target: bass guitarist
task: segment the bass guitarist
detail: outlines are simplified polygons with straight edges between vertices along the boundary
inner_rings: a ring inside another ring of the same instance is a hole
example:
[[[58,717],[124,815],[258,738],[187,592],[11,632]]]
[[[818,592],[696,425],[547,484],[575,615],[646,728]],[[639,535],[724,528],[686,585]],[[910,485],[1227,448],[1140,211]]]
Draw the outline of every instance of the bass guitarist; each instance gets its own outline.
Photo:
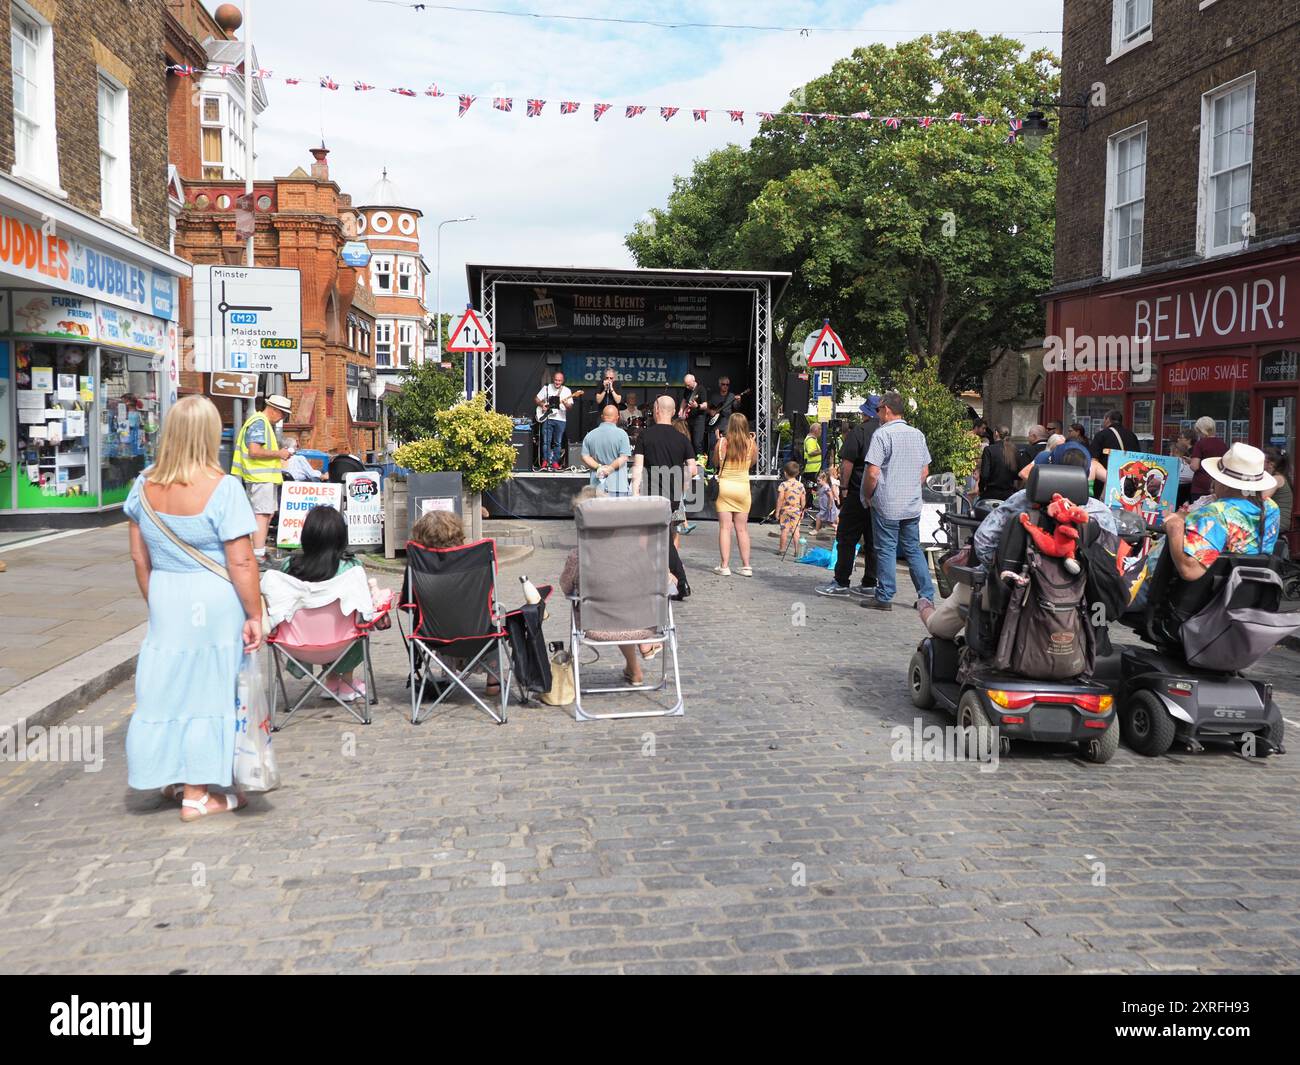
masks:
[[[560,462],[569,409],[573,406],[575,395],[564,384],[564,374],[557,370],[552,377],[552,383],[544,386],[535,398],[537,406],[537,417],[542,427],[542,470],[560,471],[564,468]]]

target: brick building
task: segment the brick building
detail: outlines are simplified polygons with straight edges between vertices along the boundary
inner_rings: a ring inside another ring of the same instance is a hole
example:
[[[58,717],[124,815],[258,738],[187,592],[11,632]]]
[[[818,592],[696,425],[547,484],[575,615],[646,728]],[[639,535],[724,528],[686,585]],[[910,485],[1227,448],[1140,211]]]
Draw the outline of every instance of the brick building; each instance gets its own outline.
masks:
[[[1120,409],[1146,446],[1162,451],[1199,416],[1214,417],[1224,438],[1295,451],[1300,349],[1300,170],[1295,161],[1300,137],[1300,66],[1300,3],[1295,0],[1065,0],[1062,69],[1054,288],[1048,296],[1048,333],[1069,341],[1073,329],[1076,354],[1104,346],[1111,358],[1047,374],[1043,414],[1098,429],[1105,410]],[[1148,346],[1154,365],[1148,380],[1132,369],[1134,342]]]
[[[0,0],[0,63],[5,91],[0,97],[0,525],[80,523],[121,506],[134,477],[152,458],[177,344],[178,280],[189,275],[189,266],[168,253],[166,89],[159,71],[165,0]]]
[[[381,416],[374,393],[375,309],[367,272],[341,263],[340,248],[359,228],[351,201],[330,178],[325,146],[311,150],[313,161],[308,170],[298,167],[285,177],[254,180],[255,261],[257,266],[297,268],[301,275],[303,367],[299,374],[263,376],[263,392],[287,393],[295,402],[286,430],[306,449],[365,452],[382,449]],[[246,243],[237,233],[237,201],[244,192],[243,44],[235,36],[240,20],[238,11],[225,4],[213,18],[198,0],[175,0],[169,9],[164,44],[168,65],[194,68],[192,74],[170,73],[167,80],[171,204],[176,252],[195,264],[244,264]],[[182,394],[208,392],[208,375],[183,367],[177,390]],[[182,293],[181,321],[186,334],[192,333],[192,298],[187,284]],[[253,80],[254,121],[269,103],[261,79]],[[232,401],[215,398],[227,424],[233,424]]]

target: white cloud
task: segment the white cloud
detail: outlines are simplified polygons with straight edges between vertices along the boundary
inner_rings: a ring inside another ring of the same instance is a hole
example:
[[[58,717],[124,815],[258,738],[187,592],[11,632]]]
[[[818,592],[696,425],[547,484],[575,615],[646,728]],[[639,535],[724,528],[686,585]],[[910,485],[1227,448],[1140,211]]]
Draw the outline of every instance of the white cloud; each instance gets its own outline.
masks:
[[[358,0],[276,3],[259,0],[253,12],[255,40],[263,67],[304,78],[301,87],[269,82],[270,105],[258,131],[259,174],[281,174],[310,161],[306,151],[324,136],[333,178],[360,203],[385,167],[407,204],[423,211],[424,252],[433,267],[435,227],[439,219],[475,214],[479,222],[444,227],[442,246],[443,304],[447,309],[465,302],[464,262],[630,265],[622,237],[648,208],[664,204],[675,175],[689,173],[693,160],[729,141],[747,141],[757,126],[752,110],[779,110],[792,91],[860,44],[901,39],[937,29],[1040,30],[1060,28],[1062,0],[896,0],[866,8],[859,3],[696,3],[680,8],[667,3],[611,4],[579,11],[629,17],[865,27],[863,33],[798,35],[706,30],[676,31],[416,11]],[[705,125],[691,121],[690,107],[746,109],[744,128],[716,110]],[[423,90],[435,80],[448,96],[402,98],[386,91],[395,85]],[[543,118],[525,118],[525,100],[532,95],[547,100]],[[478,94],[469,114],[457,119],[455,93]],[[1024,37],[1028,45],[1059,49],[1060,35]],[[590,105],[599,100],[617,105],[597,124],[592,121]],[[513,96],[513,114],[491,110],[493,95]],[[661,103],[683,108],[667,127],[657,114]],[[628,121],[621,110],[628,102],[647,105],[644,116]],[[553,0],[535,0],[517,9],[566,10]],[[322,74],[330,74],[343,88],[331,93],[315,87]],[[561,98],[584,103],[577,115],[560,115]],[[354,79],[378,85],[374,93],[353,92]]]

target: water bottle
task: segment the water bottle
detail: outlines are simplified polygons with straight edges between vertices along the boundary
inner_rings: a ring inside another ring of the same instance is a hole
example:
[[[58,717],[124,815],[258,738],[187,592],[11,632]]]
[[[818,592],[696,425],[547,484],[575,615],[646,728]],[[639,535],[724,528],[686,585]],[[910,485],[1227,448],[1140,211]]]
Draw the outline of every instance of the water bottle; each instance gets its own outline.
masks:
[[[519,577],[526,603],[530,605],[535,605],[541,602],[541,597],[539,591],[526,575]]]

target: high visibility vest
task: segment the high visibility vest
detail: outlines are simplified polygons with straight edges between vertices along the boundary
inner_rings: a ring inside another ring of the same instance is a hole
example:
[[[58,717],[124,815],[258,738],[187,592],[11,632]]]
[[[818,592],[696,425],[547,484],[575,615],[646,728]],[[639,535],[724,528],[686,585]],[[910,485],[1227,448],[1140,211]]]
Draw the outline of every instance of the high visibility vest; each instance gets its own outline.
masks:
[[[805,437],[803,450],[804,454],[804,460],[803,473],[808,474],[816,474],[821,471],[822,461],[822,450],[819,442],[811,437]]]
[[[282,460],[275,457],[253,459],[248,452],[247,435],[251,426],[260,419],[265,423],[266,439],[262,446],[268,450],[279,450],[271,420],[262,410],[250,417],[241,428],[233,450],[231,473],[246,483],[282,483]]]

